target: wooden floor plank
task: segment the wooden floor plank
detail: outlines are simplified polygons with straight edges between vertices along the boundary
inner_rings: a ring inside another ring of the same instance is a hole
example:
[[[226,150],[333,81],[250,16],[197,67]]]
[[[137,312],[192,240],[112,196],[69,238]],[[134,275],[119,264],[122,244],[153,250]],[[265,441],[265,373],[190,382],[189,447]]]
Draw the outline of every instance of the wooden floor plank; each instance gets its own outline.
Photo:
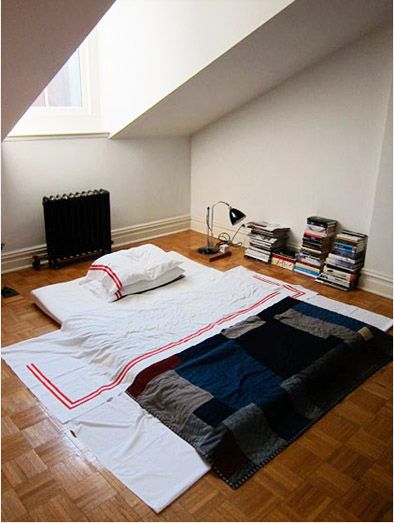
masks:
[[[2,362],[2,521],[313,521],[392,521],[392,365],[388,365],[369,379],[239,489],[234,491],[212,473],[207,474],[158,516],[101,465],[91,452],[76,439],[63,432],[60,424],[54,420],[20,381],[7,365]],[[55,330],[59,327],[34,305],[29,292],[34,288],[79,277],[85,273],[90,262],[86,261],[55,270],[43,267],[39,272],[27,269],[4,275],[2,284],[19,290],[20,296],[2,300],[2,342],[4,346],[47,332]],[[326,296],[388,316],[392,316],[392,301],[360,290],[345,293],[316,283],[307,277],[245,258],[241,248],[233,248],[233,256],[211,263],[197,252],[197,248],[205,243],[205,236],[187,231],[156,239],[151,242],[167,250],[175,250],[206,265],[223,270],[242,265],[263,274],[305,286]]]

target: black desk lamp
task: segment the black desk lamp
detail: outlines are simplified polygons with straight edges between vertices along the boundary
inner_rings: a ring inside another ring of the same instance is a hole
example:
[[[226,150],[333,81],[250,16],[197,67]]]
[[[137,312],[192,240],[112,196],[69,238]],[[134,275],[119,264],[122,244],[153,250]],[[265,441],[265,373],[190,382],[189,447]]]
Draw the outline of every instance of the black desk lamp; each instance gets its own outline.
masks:
[[[221,204],[226,205],[229,209],[229,218],[232,225],[235,225],[239,223],[246,217],[244,213],[238,209],[231,207],[227,202],[221,201],[217,201],[211,208],[207,207],[206,221],[207,229],[207,245],[198,249],[198,252],[202,254],[213,254],[218,252],[220,248],[215,245],[213,234],[213,229],[214,209],[216,205]]]

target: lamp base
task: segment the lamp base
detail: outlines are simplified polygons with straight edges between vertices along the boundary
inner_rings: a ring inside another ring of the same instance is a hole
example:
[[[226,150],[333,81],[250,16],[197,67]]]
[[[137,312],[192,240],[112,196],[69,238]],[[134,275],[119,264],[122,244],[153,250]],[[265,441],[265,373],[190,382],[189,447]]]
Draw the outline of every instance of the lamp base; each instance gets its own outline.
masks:
[[[219,250],[219,248],[218,247],[214,247],[204,246],[205,247],[200,247],[198,250],[199,253],[202,254],[208,255],[217,253]]]

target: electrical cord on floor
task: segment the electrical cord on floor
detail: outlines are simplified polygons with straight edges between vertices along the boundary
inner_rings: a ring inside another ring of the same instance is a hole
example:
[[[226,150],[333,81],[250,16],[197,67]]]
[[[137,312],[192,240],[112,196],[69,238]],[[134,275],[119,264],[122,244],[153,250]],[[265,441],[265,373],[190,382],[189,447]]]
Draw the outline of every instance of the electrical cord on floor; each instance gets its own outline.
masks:
[[[223,232],[218,235],[218,239],[219,241],[217,245],[219,245],[226,244],[230,246],[241,247],[243,246],[243,242],[240,242],[234,243],[234,239],[235,237],[238,233],[241,228],[246,227],[245,224],[241,224],[235,232],[232,237],[227,233]]]

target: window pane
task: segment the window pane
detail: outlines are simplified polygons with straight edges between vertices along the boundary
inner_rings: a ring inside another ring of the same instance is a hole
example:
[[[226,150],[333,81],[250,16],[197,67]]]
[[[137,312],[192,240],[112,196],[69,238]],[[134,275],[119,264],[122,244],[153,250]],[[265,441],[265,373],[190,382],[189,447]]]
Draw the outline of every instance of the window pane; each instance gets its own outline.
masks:
[[[82,107],[81,81],[80,68],[79,51],[77,50],[57,74],[46,88],[47,93],[47,107]]]
[[[32,106],[37,107],[44,107],[46,106],[44,92],[42,92],[33,103]]]

